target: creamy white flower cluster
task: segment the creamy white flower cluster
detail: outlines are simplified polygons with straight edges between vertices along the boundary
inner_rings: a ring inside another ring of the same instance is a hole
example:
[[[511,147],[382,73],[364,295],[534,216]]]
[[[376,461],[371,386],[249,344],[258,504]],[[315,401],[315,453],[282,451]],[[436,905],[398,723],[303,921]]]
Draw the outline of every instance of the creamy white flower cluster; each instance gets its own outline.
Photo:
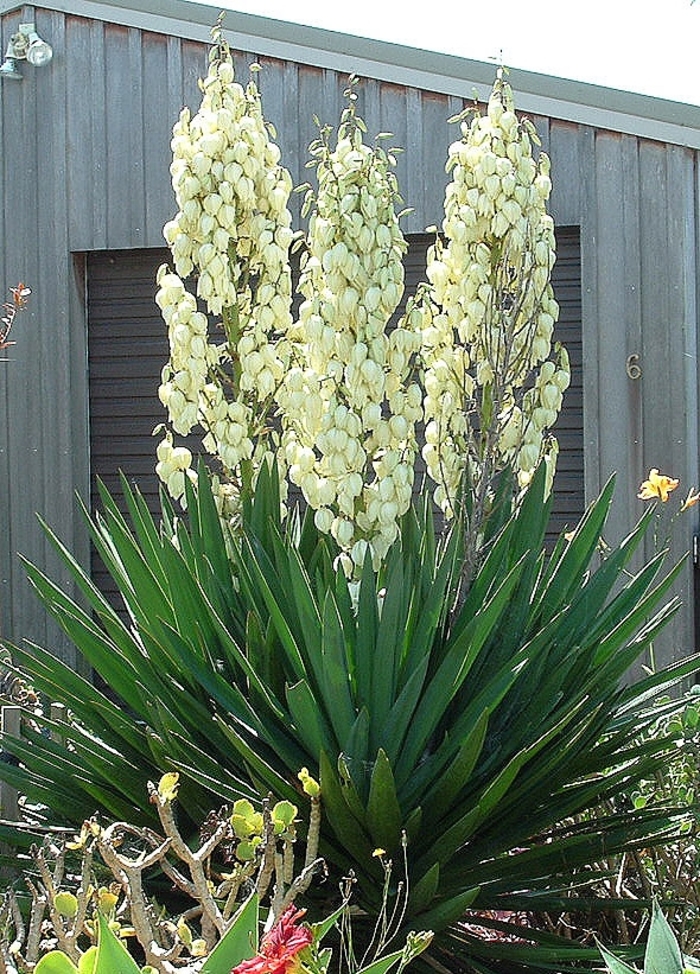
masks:
[[[563,394],[570,382],[570,368],[567,351],[558,343],[555,350],[555,358],[544,361],[538,370],[534,385],[525,392],[522,398],[522,410],[513,404],[510,412],[501,417],[499,445],[501,451],[505,456],[517,451],[521,483],[527,483],[532,472],[540,460],[544,443],[546,450],[556,449],[555,442],[551,436],[546,437],[546,433],[555,423],[562,406]],[[520,434],[515,436],[513,425]]]
[[[157,277],[158,289],[156,300],[168,328],[170,360],[163,368],[159,393],[160,400],[167,407],[170,424],[178,434],[187,435],[199,421],[200,399],[211,368],[217,364],[220,354],[220,348],[208,343],[208,323],[206,315],[197,310],[196,299],[186,288],[180,277],[169,271],[165,264],[159,268]]]
[[[420,387],[410,379],[420,342],[420,312],[406,315],[390,333],[386,328],[402,296],[404,275],[402,257],[406,247],[395,210],[398,195],[389,157],[381,148],[366,145],[352,105],[344,112],[334,149],[323,136],[316,145],[318,188],[309,222],[308,246],[299,286],[304,299],[293,334],[295,340],[292,363],[282,400],[283,440],[290,479],[299,486],[315,514],[317,528],[332,535],[343,550],[343,562],[348,574],[363,564],[368,547],[376,567],[397,535],[397,520],[410,506],[416,449],[415,425],[422,415]]]
[[[423,306],[423,344],[426,432],[423,453],[430,476],[436,483],[435,501],[449,517],[453,515],[467,475],[473,484],[484,472],[484,451],[495,453],[497,467],[511,462],[526,483],[543,452],[544,435],[556,419],[569,378],[567,354],[559,351],[556,364],[549,360],[554,325],[559,313],[549,280],[555,259],[554,226],[545,206],[550,194],[549,161],[543,152],[535,162],[531,142],[532,126],[516,118],[510,87],[500,76],[494,87],[485,116],[475,111],[470,121],[462,121],[462,139],[450,146],[447,170],[453,174],[446,191],[443,236],[429,252],[427,273],[430,284]]]
[[[293,237],[288,201],[292,186],[290,174],[280,165],[280,149],[270,138],[257,87],[252,80],[245,88],[234,81],[233,64],[228,48],[221,40],[214,52],[206,79],[201,84],[203,95],[200,108],[192,118],[185,108],[173,130],[171,175],[179,211],[163,230],[173,255],[176,274],[160,271],[158,300],[169,327],[171,357],[163,372],[160,397],[166,406],[173,430],[186,435],[198,424],[204,429],[203,446],[223,464],[223,485],[228,480],[239,490],[253,487],[259,463],[268,450],[269,419],[277,391],[289,366],[289,348],[286,335],[291,323],[291,276],[288,251]],[[216,343],[209,340],[206,316],[196,311],[196,302],[180,279],[194,272],[197,277],[197,292],[210,314],[222,317],[222,330]],[[232,493],[222,487],[227,509],[232,508]]]
[[[235,81],[230,53],[224,47],[213,59],[206,79],[201,84],[204,98],[194,118],[185,107],[173,129],[171,175],[179,212],[164,228],[164,235],[171,248],[177,273],[186,278],[194,269],[198,270],[197,291],[212,314],[221,314],[224,308],[239,307],[251,284],[245,270],[265,273],[266,283],[274,288],[282,271],[288,266],[287,256],[292,237],[291,218],[287,205],[292,186],[290,173],[280,165],[280,148],[271,141],[256,84],[252,80],[245,88]],[[285,317],[289,310],[285,302],[291,291],[291,284],[274,295],[263,295],[264,331],[274,326],[276,316]],[[246,258],[250,267],[242,265]]]
[[[157,446],[157,459],[156,472],[161,481],[165,484],[170,495],[176,498],[181,497],[185,491],[185,477],[190,475],[192,460],[191,452],[185,447],[174,447],[171,433],[167,433]]]

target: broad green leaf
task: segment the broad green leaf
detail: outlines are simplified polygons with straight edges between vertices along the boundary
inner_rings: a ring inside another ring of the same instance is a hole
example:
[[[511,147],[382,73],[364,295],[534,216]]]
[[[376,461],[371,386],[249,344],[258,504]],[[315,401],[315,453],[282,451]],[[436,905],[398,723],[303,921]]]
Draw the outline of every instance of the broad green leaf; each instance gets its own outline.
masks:
[[[402,688],[425,659],[430,654],[435,636],[448,611],[449,597],[454,581],[455,573],[461,569],[456,559],[461,538],[459,530],[453,530],[448,539],[447,545],[436,566],[431,566],[430,577],[426,577],[427,591],[419,591],[415,587],[412,593],[412,599],[415,621],[411,625],[410,638],[407,643],[407,651],[405,659],[401,660],[401,668],[396,680],[397,688]]]
[[[113,780],[109,769],[109,751],[105,753],[104,772],[102,776],[90,772],[80,758],[63,745],[45,738],[30,727],[24,727],[21,739],[1,734],[3,748],[17,757],[26,768],[9,766],[2,770],[3,779],[30,793],[51,807],[56,807],[61,821],[65,821],[71,809],[86,818],[92,814],[96,804],[117,819],[129,821],[139,816],[139,807],[128,801]],[[124,770],[123,765],[119,771],[133,777],[135,769]],[[55,801],[60,794],[60,803]]]
[[[97,962],[97,957],[98,949],[96,945],[91,945],[81,956],[78,965],[78,970],[79,974],[95,974]]]
[[[400,846],[403,815],[398,799],[392,769],[385,752],[379,749],[372,771],[367,808],[367,821],[373,840],[377,846],[385,848],[392,853]]]
[[[397,778],[403,780],[408,776],[409,768],[416,764],[420,755],[469,672],[471,665],[490,636],[500,617],[507,607],[509,599],[519,578],[520,569],[517,565],[502,582],[499,588],[489,601],[462,632],[456,643],[451,645],[438,670],[424,689],[409,728],[396,769]]]
[[[241,771],[252,779],[253,785],[271,790],[276,798],[287,798],[293,801],[296,793],[289,783],[289,777],[281,772],[273,752],[267,747],[263,750],[259,741],[254,743],[245,736],[243,727],[238,728],[225,721],[223,717],[215,716],[214,720],[220,726],[222,731],[240,758]],[[286,768],[293,769],[293,777],[305,763],[305,756],[301,748],[297,747],[295,756],[285,762]],[[293,741],[288,739],[289,747],[293,748]],[[281,741],[281,735],[277,734],[277,739]],[[182,738],[186,750],[186,741]]]
[[[489,717],[489,712],[486,708],[474,724],[472,729],[468,734],[452,763],[435,779],[435,784],[431,794],[431,813],[437,821],[449,809],[457,795],[461,792],[470,776],[481,754],[487,732]]]
[[[207,957],[201,970],[201,974],[227,974],[242,961],[254,957],[258,950],[259,922],[259,903],[257,895],[253,892],[241,906],[232,923],[219,942]]]
[[[575,530],[572,539],[561,558],[553,567],[553,572],[543,578],[543,582],[546,586],[546,593],[542,599],[543,608],[547,618],[551,617],[571,595],[578,585],[579,581],[599,543],[603,527],[611,504],[615,478],[610,478],[600,495],[588,508]]]
[[[379,648],[378,637],[379,619],[376,578],[372,565],[371,553],[368,548],[363,566],[359,588],[356,621],[354,628],[354,667],[353,678],[356,689],[356,702],[358,707],[367,706],[378,719],[386,710],[382,705],[383,698],[392,696],[393,656],[386,647]],[[375,666],[379,658],[388,662],[384,681],[376,682]]]
[[[311,760],[315,762],[322,749],[328,752],[334,750],[335,740],[332,730],[326,722],[323,711],[318,702],[314,697],[306,681],[302,680],[286,688],[286,698],[290,714],[296,734],[309,755]]]
[[[311,925],[316,942],[320,943],[323,939],[333,928],[344,912],[347,908],[347,904],[344,903],[321,921]]]
[[[418,881],[413,883],[410,889],[410,906],[412,915],[419,914],[425,911],[431,904],[438,894],[440,877],[440,864],[436,861],[420,878]]]
[[[289,801],[284,800],[275,803],[272,809],[271,814],[277,830],[281,825],[282,829],[289,828],[296,819],[299,811],[298,807]]]
[[[393,765],[394,769],[401,754],[404,740],[415,714],[415,710],[420,700],[430,663],[430,656],[426,653],[422,661],[408,678],[390,712],[388,718],[381,727],[376,728],[375,733]]]
[[[62,587],[54,583],[36,568],[25,563],[27,574],[45,606],[64,631],[79,649],[83,658],[101,674],[109,686],[137,713],[140,709],[141,701],[133,689],[133,681],[137,672],[134,662],[139,653],[134,643],[133,637],[100,595],[99,602],[102,608],[96,609],[103,619],[112,615],[113,630],[121,638],[118,643],[100,628],[90,613],[86,612],[65,594]],[[90,582],[87,587],[91,590],[95,587]],[[85,591],[78,577],[78,585]],[[142,664],[147,668],[147,661]]]
[[[657,902],[653,903],[652,916],[644,959],[644,974],[683,974],[684,964],[679,944]]]
[[[424,929],[441,930],[463,917],[464,913],[477,897],[480,891],[478,886],[464,891],[419,914],[415,921]]]
[[[80,714],[90,727],[92,734],[111,739],[112,743],[119,740],[119,747],[124,755],[134,757],[144,752],[144,730],[125,714],[122,709],[79,674],[56,656],[34,643],[27,642],[25,646],[12,646],[12,654],[15,661],[22,668],[13,667],[8,663],[4,664],[18,676],[30,674],[32,685],[38,690],[45,693],[50,700],[61,701],[69,712]]]
[[[319,951],[318,952],[318,974],[327,974],[329,965],[332,958],[333,950],[331,947],[326,947]]]
[[[356,974],[385,974],[400,962],[403,955],[403,951],[397,951],[387,955],[374,961],[368,965],[360,969]]]
[[[52,950],[47,953],[39,960],[34,969],[35,974],[78,974],[79,969],[63,951],[57,950]]]
[[[113,974],[117,971],[121,974],[140,974],[140,969],[127,950],[110,928],[107,920],[102,913],[98,913],[98,940],[96,960],[94,974]]]
[[[326,596],[323,608],[321,646],[310,647],[310,657],[315,653],[320,654],[319,665],[314,663],[314,669],[319,675],[320,698],[318,704],[322,706],[333,729],[338,743],[338,751],[342,750],[349,736],[357,716],[350,689],[350,662],[347,651],[348,641],[344,632],[337,606],[330,590]]]
[[[299,620],[299,625],[302,632],[307,653],[320,643],[321,637],[321,616],[318,605],[315,599],[312,584],[298,552],[291,544],[283,545],[280,539],[279,546],[278,561],[286,570],[291,600]]]
[[[245,584],[248,597],[252,605],[264,605],[269,613],[274,624],[282,647],[285,651],[287,659],[297,679],[309,678],[303,657],[286,617],[281,597],[277,598],[270,583],[275,571],[258,546],[254,547],[249,538],[244,538],[242,556],[238,563],[241,580],[241,584]]]
[[[616,956],[599,942],[598,948],[603,959],[610,974],[640,974],[637,970]]]
[[[365,764],[369,764],[369,734],[372,720],[366,707],[363,707],[358,714],[348,736],[344,746],[344,753],[351,758],[352,761]]]
[[[350,754],[340,753],[337,760],[337,779],[343,798],[351,814],[366,828],[368,815],[365,803],[368,791],[367,776],[367,765],[363,762],[355,761]]]
[[[320,760],[320,782],[325,818],[333,831],[344,847],[352,852],[352,860],[357,863],[357,868],[365,872],[371,868],[373,851],[375,847],[370,840],[365,825],[360,823],[351,810],[343,795],[340,783],[328,757],[322,752]]]

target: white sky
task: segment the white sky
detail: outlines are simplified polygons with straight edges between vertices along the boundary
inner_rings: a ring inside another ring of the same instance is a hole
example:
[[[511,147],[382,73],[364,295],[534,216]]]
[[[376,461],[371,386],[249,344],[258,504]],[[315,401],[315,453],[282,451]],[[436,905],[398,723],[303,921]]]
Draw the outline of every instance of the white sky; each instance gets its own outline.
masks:
[[[517,93],[517,67],[693,104],[700,105],[700,0],[666,0],[662,3],[645,0],[520,0],[293,0],[198,0],[218,9],[236,10],[480,60],[501,59],[512,70],[511,81]],[[232,14],[224,22],[230,29],[235,21]]]

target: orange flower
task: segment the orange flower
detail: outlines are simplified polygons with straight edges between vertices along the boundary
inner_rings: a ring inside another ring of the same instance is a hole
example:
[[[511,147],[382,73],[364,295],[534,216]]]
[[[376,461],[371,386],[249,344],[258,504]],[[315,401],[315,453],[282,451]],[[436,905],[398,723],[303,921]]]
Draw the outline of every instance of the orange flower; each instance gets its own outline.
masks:
[[[660,474],[658,468],[652,468],[649,474],[649,478],[641,484],[639,494],[637,495],[640,499],[645,500],[660,498],[662,502],[666,502],[668,498],[669,493],[675,489],[679,485],[679,480]]]
[[[305,925],[299,925],[297,921],[305,915],[305,910],[298,910],[291,904],[280,917],[278,921],[262,939],[259,954],[255,957],[241,962],[232,970],[230,974],[290,974],[299,969],[297,954],[312,942],[313,936],[311,929]]]

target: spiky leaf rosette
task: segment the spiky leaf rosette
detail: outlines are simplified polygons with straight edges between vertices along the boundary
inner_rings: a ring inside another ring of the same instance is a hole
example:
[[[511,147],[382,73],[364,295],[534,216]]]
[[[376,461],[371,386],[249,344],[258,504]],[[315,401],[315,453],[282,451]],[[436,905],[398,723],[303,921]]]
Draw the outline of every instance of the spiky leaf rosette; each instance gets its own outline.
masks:
[[[544,913],[566,909],[566,892],[600,876],[609,855],[658,842],[680,825],[673,809],[648,806],[631,812],[620,801],[638,779],[649,778],[677,749],[675,741],[649,733],[664,712],[653,701],[698,665],[688,660],[632,683],[624,682],[630,665],[647,648],[674,606],[662,604],[675,575],[663,576],[661,555],[635,573],[629,567],[651,518],[649,511],[631,535],[597,564],[598,544],[613,490],[610,484],[570,537],[546,556],[541,547],[548,518],[544,469],[538,472],[518,509],[496,538],[459,607],[451,609],[461,567],[459,524],[446,546],[435,541],[430,520],[410,513],[379,574],[366,563],[356,595],[312,519],[281,521],[276,469],[263,467],[254,499],[243,507],[244,531],[232,542],[233,563],[205,470],[189,495],[186,516],[175,519],[167,506],[162,531],[155,525],[142,498],[127,488],[129,522],[105,494],[105,513],[92,521],[92,538],[128,606],[128,619],[121,618],[54,537],[60,555],[81,589],[85,604],[73,600],[41,571],[29,566],[30,577],[46,606],[125,707],[121,708],[43,649],[17,649],[17,657],[36,688],[68,706],[57,720],[31,713],[20,738],[1,741],[21,765],[3,764],[3,778],[17,785],[54,823],[79,825],[98,805],[119,818],[146,823],[153,811],[143,800],[144,782],[166,767],[180,770],[182,813],[195,821],[217,796],[227,801],[269,790],[281,800],[297,801],[299,767],[320,778],[323,807],[322,852],[334,876],[355,874],[357,904],[375,912],[383,896],[384,874],[373,853],[379,846],[398,864],[406,831],[409,882],[406,927],[436,930],[436,958],[458,972],[480,956],[513,960],[524,948],[506,944],[487,945],[459,923],[466,909]],[[535,929],[527,933],[539,948],[523,954],[533,965],[559,952],[557,971],[578,948]],[[613,809],[599,817],[588,813],[603,801]],[[606,906],[586,889],[590,909]]]

